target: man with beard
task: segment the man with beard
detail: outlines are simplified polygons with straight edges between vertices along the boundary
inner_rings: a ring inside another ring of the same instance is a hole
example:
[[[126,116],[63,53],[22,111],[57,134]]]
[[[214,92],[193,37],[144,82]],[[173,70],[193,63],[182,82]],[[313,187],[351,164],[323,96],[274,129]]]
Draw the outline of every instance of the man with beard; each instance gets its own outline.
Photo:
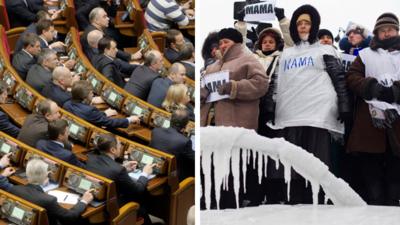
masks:
[[[370,44],[369,48],[363,49],[353,63],[348,72],[347,83],[350,89],[354,92],[357,97],[354,125],[347,146],[347,150],[352,153],[356,153],[358,163],[359,175],[364,184],[366,194],[365,198],[368,204],[389,205],[399,205],[400,193],[400,123],[399,119],[400,87],[400,48],[399,21],[397,16],[391,13],[384,13],[377,18],[373,32],[375,35]]]

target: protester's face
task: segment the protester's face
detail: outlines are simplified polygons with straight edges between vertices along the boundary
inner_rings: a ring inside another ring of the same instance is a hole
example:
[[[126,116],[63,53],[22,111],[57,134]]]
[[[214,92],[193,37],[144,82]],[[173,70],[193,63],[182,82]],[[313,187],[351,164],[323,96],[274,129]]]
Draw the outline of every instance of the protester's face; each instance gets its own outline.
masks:
[[[297,29],[299,36],[302,40],[304,40],[308,39],[309,34],[311,29],[311,24],[310,22],[305,20],[302,20],[297,23]]]
[[[352,31],[351,31],[348,36],[349,43],[353,45],[354,46],[356,46],[360,44],[363,40],[363,39],[362,35],[356,32]]]
[[[225,54],[229,48],[233,46],[235,43],[235,42],[229,39],[224,38],[219,41],[219,48],[220,50],[222,55],[226,55]]]
[[[107,13],[103,10],[100,10],[99,15],[98,14],[96,22],[100,27],[105,28],[109,26],[109,22],[110,20],[108,16],[107,17]]]
[[[264,37],[262,41],[262,51],[271,51],[276,49],[276,43],[275,39],[270,36],[269,37],[268,35]]]
[[[321,44],[328,45],[332,45],[333,43],[333,41],[329,35],[323,35],[319,40]]]
[[[383,40],[394,37],[399,35],[399,31],[397,30],[392,26],[384,26],[378,29],[378,38],[381,40]]]
[[[175,44],[177,49],[180,50],[182,49],[185,43],[185,40],[182,34],[178,34],[180,35],[175,36]]]
[[[40,46],[40,42],[38,40],[33,46],[31,45],[30,44],[27,50],[31,55],[36,56],[39,54],[41,50]]]
[[[0,95],[0,104],[2,104],[6,103],[6,101],[8,96],[7,89],[2,93]]]

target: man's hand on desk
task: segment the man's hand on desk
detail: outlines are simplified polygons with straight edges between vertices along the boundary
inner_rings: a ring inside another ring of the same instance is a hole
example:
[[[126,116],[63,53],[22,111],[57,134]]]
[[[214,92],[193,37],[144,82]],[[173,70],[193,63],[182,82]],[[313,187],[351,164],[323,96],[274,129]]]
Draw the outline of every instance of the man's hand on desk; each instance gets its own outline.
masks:
[[[71,70],[73,69],[76,63],[76,61],[72,59],[67,60],[64,64],[64,66]]]
[[[108,118],[109,117],[114,116],[118,114],[116,110],[109,108],[104,111],[104,112]]]
[[[0,167],[3,168],[7,167],[10,163],[10,158],[12,154],[12,152],[10,152],[6,154],[0,159]]]
[[[134,115],[131,116],[127,118],[129,121],[129,123],[134,124],[140,124],[141,118],[141,117]]]
[[[153,167],[157,166],[156,165],[155,163],[151,164],[148,164],[143,167],[143,173],[146,173],[148,176],[152,174],[153,172]]]
[[[50,48],[60,48],[61,49],[66,47],[66,46],[63,42],[59,41],[55,42],[49,45]]]
[[[94,191],[94,189],[91,189],[87,191],[82,195],[81,200],[82,201],[86,204],[88,204],[92,202],[94,197],[93,195]]]
[[[141,51],[137,51],[136,53],[132,54],[131,55],[131,61],[139,60],[142,59],[143,55],[142,55]]]
[[[131,172],[135,170],[137,166],[138,162],[137,164],[137,161],[126,161],[128,162],[124,162],[123,166],[126,168],[127,172]]]
[[[8,167],[6,168],[2,171],[1,175],[5,177],[8,177],[15,173],[17,171],[12,167]]]
[[[99,96],[95,96],[97,97],[93,97],[91,103],[94,104],[100,104],[104,103],[104,100]]]
[[[183,12],[187,15],[185,16],[187,16],[191,18],[194,18],[195,14],[195,11],[191,9],[188,9]]]

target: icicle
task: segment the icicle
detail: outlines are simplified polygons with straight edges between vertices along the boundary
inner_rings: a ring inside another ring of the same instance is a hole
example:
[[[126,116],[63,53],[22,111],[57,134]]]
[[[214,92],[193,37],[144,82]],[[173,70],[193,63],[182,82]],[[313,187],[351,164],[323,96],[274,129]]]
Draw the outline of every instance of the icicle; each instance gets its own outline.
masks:
[[[265,177],[266,179],[268,175],[267,174],[268,169],[267,171],[268,167],[268,155],[264,155],[265,157],[264,156],[265,166],[265,170],[264,175],[265,173]]]
[[[276,159],[275,160],[275,164],[276,170],[278,170],[280,165],[279,166],[280,162],[279,158],[278,158]]]
[[[243,162],[242,166],[243,178],[243,189],[245,194],[246,192],[246,179],[247,163],[248,151],[246,148],[246,151],[242,151],[243,154],[242,155]],[[247,160],[244,160],[245,159]]]
[[[232,158],[231,156],[232,164],[232,170],[233,180],[234,190],[236,199],[236,205],[238,209],[239,207],[239,195],[240,181],[239,177],[240,171],[239,164],[240,166],[240,157],[241,157],[240,153],[240,149],[234,149],[234,151],[232,151]]]
[[[308,182],[309,182],[306,178],[305,181],[305,188],[309,187],[308,186]]]
[[[327,205],[329,198],[327,194],[325,192],[324,200],[324,204]]]
[[[258,183],[261,185],[263,175],[262,174],[262,169],[263,165],[262,163],[263,155],[262,153],[257,151],[258,159]]]
[[[256,168],[256,163],[257,165],[256,160],[258,155],[256,151],[254,150],[252,150],[253,154],[253,170],[257,169]]]
[[[320,186],[318,182],[316,181],[311,181],[312,195],[313,201],[313,205],[317,205],[318,203],[318,197]]]
[[[206,206],[207,208],[211,207],[211,183],[216,181],[211,181],[211,151],[202,151],[202,157],[201,164],[203,171],[204,175],[205,173],[204,180],[205,200]]]

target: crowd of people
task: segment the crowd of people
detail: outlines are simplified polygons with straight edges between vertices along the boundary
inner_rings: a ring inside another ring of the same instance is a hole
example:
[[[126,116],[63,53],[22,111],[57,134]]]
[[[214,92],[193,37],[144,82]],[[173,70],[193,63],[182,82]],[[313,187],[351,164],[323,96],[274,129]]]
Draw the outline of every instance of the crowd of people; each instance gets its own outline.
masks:
[[[377,18],[371,33],[365,26],[353,23],[347,29],[345,36],[339,40],[339,50],[335,45],[332,33],[326,29],[320,29],[321,17],[317,9],[310,5],[302,5],[296,9],[290,19],[286,18],[283,8],[275,7],[274,11],[279,23],[279,29],[270,25],[256,33],[256,37],[248,34],[246,21],[235,21],[234,28],[225,28],[209,34],[203,44],[202,55],[205,63],[202,69],[202,80],[218,71],[229,71],[229,81],[217,86],[218,94],[230,96],[214,102],[209,102],[209,96],[212,91],[208,85],[201,86],[201,126],[232,126],[256,130],[259,134],[269,138],[282,137],[287,141],[299,146],[324,162],[334,174],[345,179],[362,197],[369,204],[398,206],[400,198],[399,152],[400,148],[400,139],[399,76],[400,66],[398,62],[400,49],[399,21],[397,16],[390,12],[384,13]],[[247,164],[247,174],[246,183],[242,184],[239,195],[239,207],[263,204],[295,204],[312,202],[311,188],[301,176],[293,171],[290,189],[290,201],[287,197],[282,165],[277,171],[274,160],[268,160],[268,174],[258,174],[253,165],[259,156],[253,154]],[[233,184],[229,182],[229,191],[219,189],[219,184],[213,184],[221,194],[221,202],[212,201],[212,207],[228,208],[236,206],[233,193]],[[342,53],[356,56],[347,72],[342,62]],[[324,203],[322,190],[319,194],[319,202]],[[264,176],[259,184],[257,176]],[[243,192],[243,185],[247,191]]]
[[[136,169],[138,161],[123,161],[122,147],[115,129],[142,124],[142,118],[139,114],[125,117],[114,117],[118,112],[114,109],[101,110],[95,105],[106,103],[101,96],[95,96],[92,84],[82,78],[80,73],[76,69],[77,61],[68,57],[69,47],[64,35],[57,32],[55,21],[71,15],[64,15],[61,8],[55,9],[48,7],[49,1],[25,0],[5,1],[11,28],[23,26],[27,29],[21,34],[12,51],[11,62],[21,79],[47,99],[37,103],[32,113],[25,118],[22,128],[14,124],[6,113],[0,112],[0,130],[16,138],[20,141],[68,163],[113,180],[116,185],[119,206],[131,201],[139,202],[140,206],[138,215],[144,218],[144,225],[152,224],[147,207],[150,197],[147,189],[147,185],[153,174],[154,163],[145,165],[137,180],[131,178],[128,174]],[[189,21],[194,19],[194,5],[191,0],[182,2],[153,0],[140,2],[145,14],[145,25],[151,32],[160,31],[165,32],[166,48],[161,50],[143,49],[138,44],[139,37],[132,37],[122,34],[115,25],[116,13],[128,1],[73,0],[76,11],[77,30],[82,32],[80,36],[80,46],[93,67],[111,82],[137,98],[171,113],[170,127],[154,128],[151,133],[151,142],[146,143],[148,146],[175,156],[177,160],[177,175],[181,181],[189,177],[194,177],[194,149],[191,139],[185,133],[187,124],[194,119],[194,105],[184,79],[194,79],[194,38],[184,30],[180,30],[180,26],[188,25]],[[48,185],[48,165],[41,159],[30,160],[26,167],[28,185],[16,185],[8,181],[7,177],[16,173],[10,162],[10,154],[5,154],[0,161],[0,166],[3,171],[0,177],[0,188],[45,208],[51,224],[89,223],[80,217],[86,207],[93,199],[93,191],[87,191],[73,208],[67,210],[58,204],[56,198],[44,192],[42,187]],[[105,134],[98,137],[93,150],[88,156],[87,161],[82,161],[72,151],[73,144],[69,139],[69,122],[61,118],[60,113],[61,108],[98,127],[107,129],[115,134]],[[0,81],[0,104],[6,103],[8,96],[7,83]],[[129,52],[121,49],[129,47],[138,47],[136,52]]]

